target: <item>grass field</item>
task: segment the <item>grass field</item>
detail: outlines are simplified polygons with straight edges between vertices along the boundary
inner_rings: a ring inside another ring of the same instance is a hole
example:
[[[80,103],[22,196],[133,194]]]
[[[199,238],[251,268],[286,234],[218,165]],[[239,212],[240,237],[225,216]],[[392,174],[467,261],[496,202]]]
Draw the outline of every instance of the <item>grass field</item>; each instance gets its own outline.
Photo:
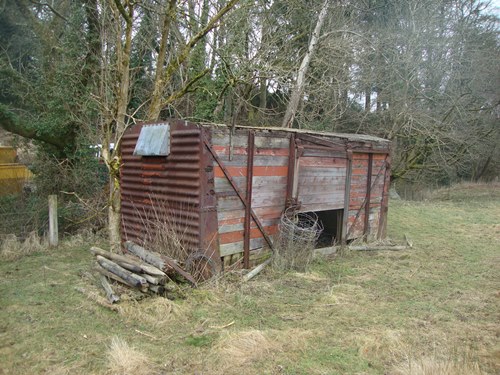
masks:
[[[125,300],[118,305],[118,311],[112,311],[96,303],[91,293],[101,293],[89,275],[91,259],[87,244],[72,242],[52,251],[40,251],[13,261],[2,260],[0,267],[0,374],[382,374],[498,374],[500,369],[500,185],[462,185],[437,192],[424,202],[391,201],[389,216],[389,237],[401,240],[406,233],[414,243],[413,249],[396,252],[351,252],[328,259],[317,259],[308,273],[280,273],[268,270],[246,284],[239,283],[237,274],[229,275],[215,284],[196,290],[186,290],[184,299],[172,301],[161,298],[150,298],[139,301]]]

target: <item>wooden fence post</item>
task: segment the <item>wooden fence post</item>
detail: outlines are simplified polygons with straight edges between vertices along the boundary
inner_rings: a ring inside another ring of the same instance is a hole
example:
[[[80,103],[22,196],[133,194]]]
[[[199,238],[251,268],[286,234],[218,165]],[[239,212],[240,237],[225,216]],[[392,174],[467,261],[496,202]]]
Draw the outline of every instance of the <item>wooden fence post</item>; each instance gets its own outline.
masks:
[[[49,211],[49,247],[58,247],[58,228],[57,205],[57,195],[49,195],[48,199]]]

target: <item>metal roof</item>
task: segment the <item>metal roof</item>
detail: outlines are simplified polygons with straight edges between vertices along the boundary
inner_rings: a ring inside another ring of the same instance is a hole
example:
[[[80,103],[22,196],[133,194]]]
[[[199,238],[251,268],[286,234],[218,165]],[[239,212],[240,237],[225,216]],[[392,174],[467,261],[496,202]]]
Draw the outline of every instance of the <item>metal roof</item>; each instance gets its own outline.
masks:
[[[360,134],[340,133],[328,132],[316,131],[305,129],[274,127],[245,126],[239,125],[235,125],[235,129],[250,129],[259,131],[282,132],[297,133],[304,134],[327,137],[334,137],[348,140],[349,141],[360,141],[369,142],[386,143],[390,143],[390,141],[386,139],[370,135]],[[229,125],[212,123],[201,123],[199,124],[205,126],[220,127],[230,127]]]

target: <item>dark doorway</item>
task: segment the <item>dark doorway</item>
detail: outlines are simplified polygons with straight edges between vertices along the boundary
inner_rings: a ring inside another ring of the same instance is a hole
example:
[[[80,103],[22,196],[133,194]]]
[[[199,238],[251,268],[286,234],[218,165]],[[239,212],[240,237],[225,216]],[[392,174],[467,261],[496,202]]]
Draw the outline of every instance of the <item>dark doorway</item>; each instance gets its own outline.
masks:
[[[315,213],[324,228],[317,242],[316,248],[321,248],[333,246],[339,244],[341,240],[342,228],[343,209],[339,209],[335,210],[317,211]]]

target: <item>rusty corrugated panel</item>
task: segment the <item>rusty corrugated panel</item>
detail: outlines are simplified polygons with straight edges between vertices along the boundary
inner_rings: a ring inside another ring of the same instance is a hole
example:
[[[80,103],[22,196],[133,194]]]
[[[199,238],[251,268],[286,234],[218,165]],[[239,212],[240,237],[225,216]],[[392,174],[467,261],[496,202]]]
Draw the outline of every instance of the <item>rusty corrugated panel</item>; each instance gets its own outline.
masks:
[[[168,121],[170,128],[170,154],[166,156],[138,156],[133,154],[142,127],[148,125],[137,125],[128,130],[123,138],[122,151],[121,185],[122,189],[122,232],[124,240],[130,240],[142,244],[148,232],[160,222],[164,223],[174,229],[190,252],[198,252],[201,245],[200,234],[201,228],[200,203],[202,191],[200,181],[202,173],[201,158],[201,127],[194,124],[189,124],[182,121]]]

